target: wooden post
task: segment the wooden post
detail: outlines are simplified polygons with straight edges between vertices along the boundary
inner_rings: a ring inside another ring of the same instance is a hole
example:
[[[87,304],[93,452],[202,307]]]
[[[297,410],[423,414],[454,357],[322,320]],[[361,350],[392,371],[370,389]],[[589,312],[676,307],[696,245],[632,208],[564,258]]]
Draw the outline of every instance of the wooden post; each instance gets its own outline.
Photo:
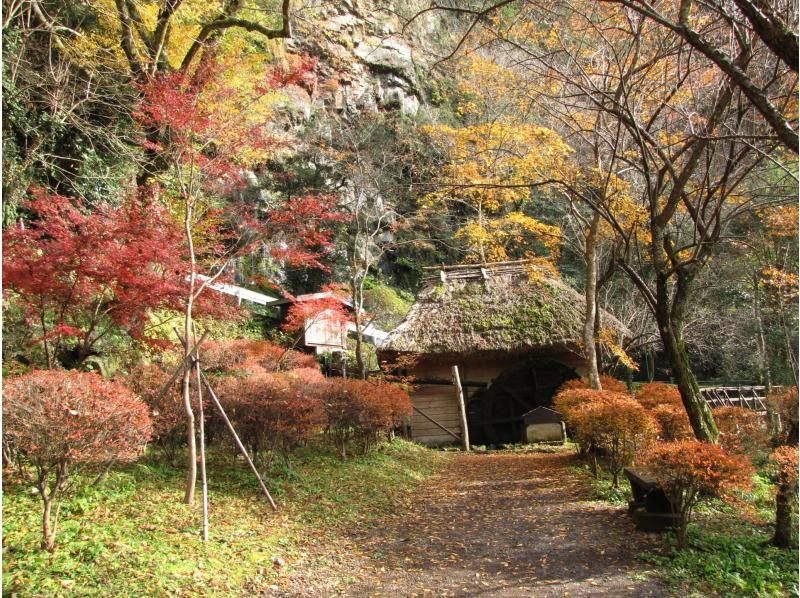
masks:
[[[232,435],[237,446],[245,458],[252,471],[257,479],[273,510],[277,510],[277,507],[269,491],[263,481],[258,471],[230,421],[221,404],[209,383],[204,373],[200,369],[200,374],[202,381],[209,393],[214,404]]]
[[[199,405],[198,413],[199,417],[199,455],[201,476],[202,494],[202,533],[204,542],[208,542],[209,532],[208,501],[208,492],[205,450],[204,417],[203,397],[202,392],[200,356],[199,347],[200,343],[197,340],[197,334],[194,322],[192,322],[192,336],[195,343],[193,351],[191,366],[196,371],[198,401]],[[173,329],[185,349],[189,346],[186,341],[175,326]],[[205,338],[207,332],[201,337]],[[191,367],[187,362],[186,367]]]
[[[206,330],[188,354],[182,360],[167,383],[163,386],[154,402],[155,405],[162,399],[186,367],[190,367],[191,362],[194,358],[196,352],[205,340],[208,334]],[[185,345],[185,341],[175,328],[179,340]]]
[[[467,420],[465,402],[463,390],[461,383],[458,366],[454,365],[452,369],[453,376],[456,388],[456,392],[459,406],[459,410],[461,419],[462,435],[461,439],[464,450],[468,452],[470,448],[469,436]]]

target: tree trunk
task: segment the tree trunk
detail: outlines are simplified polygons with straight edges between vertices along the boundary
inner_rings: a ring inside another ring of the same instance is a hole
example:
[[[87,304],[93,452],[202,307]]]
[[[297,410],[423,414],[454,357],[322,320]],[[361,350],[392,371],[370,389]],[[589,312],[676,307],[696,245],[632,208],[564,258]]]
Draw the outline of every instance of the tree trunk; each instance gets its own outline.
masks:
[[[659,274],[657,278],[657,293],[656,318],[660,334],[669,363],[695,436],[699,441],[716,442],[719,433],[710,408],[701,395],[699,386],[690,365],[683,335],[683,324],[685,311],[688,303],[688,289],[692,277],[679,273],[675,292],[671,299],[668,292],[669,282],[667,278]]]
[[[798,533],[796,520],[797,498],[797,485],[786,480],[781,480],[776,496],[776,508],[775,533],[771,543],[781,548],[798,548]]]
[[[597,236],[601,218],[599,212],[595,212],[586,236],[585,257],[587,266],[585,292],[586,304],[583,331],[583,340],[588,382],[591,389],[602,390],[600,381],[595,340],[595,325],[597,310]]]
[[[51,521],[52,500],[52,496],[45,492],[41,492],[42,499],[44,503],[43,522],[43,542],[42,547],[49,552],[53,552],[55,547],[56,524]]]
[[[363,308],[363,282],[366,277],[368,267],[363,270],[363,275],[356,274],[351,280],[351,290],[354,313],[355,333],[355,349],[356,365],[359,379],[367,379],[367,373],[363,353],[362,306]]]
[[[758,275],[753,274],[753,313],[755,321],[757,325],[757,336],[758,356],[760,375],[763,383],[766,385],[768,395],[772,389],[772,379],[771,370],[768,357],[766,339],[764,331],[763,321],[759,297],[759,280]]]
[[[184,325],[183,338],[185,339],[184,348],[185,367],[182,383],[182,393],[184,408],[186,414],[188,454],[187,459],[187,472],[184,502],[190,505],[194,503],[196,481],[197,477],[197,453],[195,437],[195,419],[192,406],[190,387],[191,374],[192,370],[189,357],[190,351],[189,341],[192,331],[192,312],[195,288],[196,261],[193,244],[192,229],[193,206],[191,198],[185,197],[185,213],[184,224],[191,266],[190,278],[184,317]]]

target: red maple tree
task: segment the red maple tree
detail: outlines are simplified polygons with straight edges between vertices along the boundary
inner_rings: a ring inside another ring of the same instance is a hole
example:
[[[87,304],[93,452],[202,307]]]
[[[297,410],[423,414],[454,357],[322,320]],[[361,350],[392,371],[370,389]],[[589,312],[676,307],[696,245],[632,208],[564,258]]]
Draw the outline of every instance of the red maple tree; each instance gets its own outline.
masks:
[[[251,168],[267,159],[269,154],[287,142],[269,131],[263,118],[252,118],[256,106],[263,106],[262,98],[289,84],[312,83],[314,60],[302,59],[284,69],[268,73],[262,84],[235,88],[223,76],[236,66],[221,64],[209,50],[194,70],[157,74],[139,85],[142,101],[136,116],[145,133],[142,143],[151,163],[159,167],[157,174],[164,195],[181,213],[187,258],[190,266],[189,285],[183,301],[183,337],[186,341],[184,359],[188,362],[192,335],[194,305],[218,276],[222,275],[237,256],[246,255],[260,247],[296,266],[324,267],[319,259],[330,250],[333,231],[327,224],[337,221],[332,197],[305,196],[290,199],[277,206],[245,200],[244,194],[231,192],[244,190],[252,173]],[[186,368],[182,385],[187,427],[188,465],[185,501],[192,505],[196,478],[195,424],[190,391],[190,371]],[[208,279],[198,279],[197,274],[210,275]]]
[[[661,487],[669,498],[674,513],[678,519],[677,537],[679,547],[685,548],[687,544],[687,528],[694,508],[703,496],[714,496],[727,497],[733,490],[749,488],[754,470],[748,458],[742,455],[729,454],[719,445],[691,440],[656,443],[641,462],[643,468],[655,477]]]
[[[7,229],[3,237],[3,281],[6,293],[14,294],[20,301],[31,326],[39,329],[40,335],[33,341],[43,343],[47,368],[52,368],[58,362],[67,367],[79,367],[91,355],[98,351],[98,344],[114,330],[123,330],[133,338],[153,344],[164,342],[149,336],[149,313],[158,309],[180,309],[189,269],[181,247],[181,230],[166,209],[145,192],[128,197],[121,206],[104,205],[89,207],[82,202],[40,189],[32,189],[32,198],[25,206],[30,216],[27,226]],[[202,307],[207,310],[221,306],[217,300]]]

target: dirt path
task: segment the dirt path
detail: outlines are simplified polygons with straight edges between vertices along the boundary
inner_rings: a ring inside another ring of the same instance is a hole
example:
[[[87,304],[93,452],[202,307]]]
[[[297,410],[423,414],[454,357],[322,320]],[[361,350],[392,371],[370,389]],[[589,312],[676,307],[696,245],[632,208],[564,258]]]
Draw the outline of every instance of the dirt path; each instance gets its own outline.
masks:
[[[302,596],[573,596],[643,597],[668,595],[666,588],[652,578],[645,565],[634,558],[639,549],[656,540],[636,531],[625,509],[590,500],[585,484],[569,470],[570,454],[500,454],[457,456],[415,495],[410,512],[392,514],[379,529],[356,531],[351,538],[330,549],[324,559],[286,577],[267,595]]]

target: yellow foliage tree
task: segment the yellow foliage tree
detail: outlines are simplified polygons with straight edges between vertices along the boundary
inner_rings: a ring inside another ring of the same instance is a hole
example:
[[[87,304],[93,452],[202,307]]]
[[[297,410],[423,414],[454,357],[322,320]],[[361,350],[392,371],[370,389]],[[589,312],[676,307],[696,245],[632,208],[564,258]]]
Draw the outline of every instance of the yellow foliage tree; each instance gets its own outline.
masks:
[[[544,245],[550,260],[557,259],[561,235],[560,228],[540,222],[523,211],[523,204],[530,199],[533,188],[547,189],[569,170],[568,158],[572,151],[555,132],[547,128],[529,124],[508,125],[500,121],[459,128],[440,126],[427,127],[428,132],[445,157],[439,189],[422,197],[423,208],[439,209],[451,206],[467,214],[463,224],[455,233],[455,238],[463,242],[469,260],[482,262],[503,260],[515,257],[534,258],[533,240]]]

